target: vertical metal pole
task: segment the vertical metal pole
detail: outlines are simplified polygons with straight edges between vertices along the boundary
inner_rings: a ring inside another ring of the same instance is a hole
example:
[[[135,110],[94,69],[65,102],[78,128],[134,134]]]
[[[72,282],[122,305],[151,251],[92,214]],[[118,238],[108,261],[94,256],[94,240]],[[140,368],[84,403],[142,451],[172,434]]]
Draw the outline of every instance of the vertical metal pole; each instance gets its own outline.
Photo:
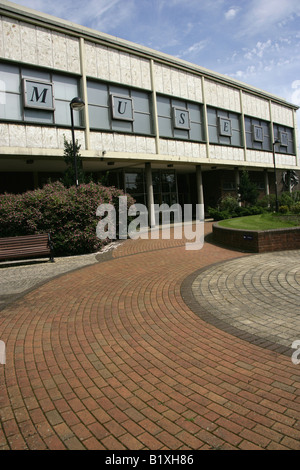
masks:
[[[77,160],[75,144],[75,135],[74,126],[73,111],[72,107],[70,104],[71,122],[72,137],[73,153],[74,163],[75,181],[75,186],[78,187],[78,177],[77,164]]]
[[[240,178],[239,169],[237,166],[234,171],[235,171],[235,180],[236,194],[239,199],[239,192]],[[240,207],[241,205],[242,204],[240,199],[238,203]]]
[[[208,122],[207,113],[206,97],[205,90],[205,80],[203,76],[201,78],[202,100],[203,98],[203,111],[204,129],[204,133],[206,144],[206,157],[210,159],[210,153],[209,134]]]

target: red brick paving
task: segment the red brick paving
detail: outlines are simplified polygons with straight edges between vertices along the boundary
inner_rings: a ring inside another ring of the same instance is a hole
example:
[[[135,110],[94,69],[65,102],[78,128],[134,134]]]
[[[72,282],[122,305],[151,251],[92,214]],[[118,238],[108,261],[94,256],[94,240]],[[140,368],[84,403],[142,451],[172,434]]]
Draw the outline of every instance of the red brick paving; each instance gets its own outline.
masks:
[[[0,313],[0,337],[6,343],[7,363],[0,366],[0,404],[1,410],[0,449],[100,449],[115,450],[244,449],[300,449],[300,366],[294,365],[289,357],[251,344],[207,324],[191,311],[180,295],[181,282],[190,274],[202,267],[244,255],[208,243],[199,251],[187,251],[180,240],[128,241],[113,252],[113,259],[53,279],[10,305]]]

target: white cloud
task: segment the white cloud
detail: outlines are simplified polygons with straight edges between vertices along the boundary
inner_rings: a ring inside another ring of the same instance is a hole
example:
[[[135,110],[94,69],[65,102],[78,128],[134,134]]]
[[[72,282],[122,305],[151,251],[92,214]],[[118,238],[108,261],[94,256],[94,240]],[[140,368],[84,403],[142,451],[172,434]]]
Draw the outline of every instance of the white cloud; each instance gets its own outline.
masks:
[[[242,35],[247,35],[252,36],[257,34],[260,32],[264,33],[270,28],[275,26],[278,27],[286,27],[288,23],[298,16],[300,16],[300,4],[299,0],[263,0],[265,1],[257,0],[250,0],[248,4],[248,8],[244,10],[244,19],[241,25],[240,31]]]
[[[207,46],[208,42],[208,40],[202,40],[200,41],[195,43],[186,50],[185,53],[189,53],[187,54],[193,53],[197,53],[202,50]]]
[[[272,47],[272,42],[270,39],[265,42],[258,41],[253,49],[252,49],[244,54],[244,58],[248,60],[252,60],[257,57],[260,58],[262,58],[266,51],[270,50]]]
[[[84,3],[80,0],[69,0],[49,2],[48,0],[17,0],[17,3],[36,10],[50,14],[63,19],[68,20],[74,23],[87,26],[105,32],[112,28],[114,28],[123,23],[126,19],[131,17],[134,11],[134,0],[126,0],[126,2],[119,0],[89,0]]]
[[[293,81],[291,87],[294,91],[292,93],[291,97],[291,101],[295,104],[300,106],[300,80],[298,79]]]
[[[226,20],[230,20],[234,19],[238,12],[238,9],[236,8],[230,8],[229,10],[225,12],[225,16]]]

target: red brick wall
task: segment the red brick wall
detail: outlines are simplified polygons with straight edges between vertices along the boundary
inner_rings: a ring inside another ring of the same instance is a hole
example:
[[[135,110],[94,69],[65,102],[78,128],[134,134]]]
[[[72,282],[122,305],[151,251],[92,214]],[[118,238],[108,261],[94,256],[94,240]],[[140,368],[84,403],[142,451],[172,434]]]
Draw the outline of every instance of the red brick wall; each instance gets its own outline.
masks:
[[[213,223],[213,238],[216,242],[235,249],[250,252],[255,252],[260,253],[265,252],[300,249],[300,227],[261,231],[250,231],[226,228],[224,227],[220,227],[218,223]]]

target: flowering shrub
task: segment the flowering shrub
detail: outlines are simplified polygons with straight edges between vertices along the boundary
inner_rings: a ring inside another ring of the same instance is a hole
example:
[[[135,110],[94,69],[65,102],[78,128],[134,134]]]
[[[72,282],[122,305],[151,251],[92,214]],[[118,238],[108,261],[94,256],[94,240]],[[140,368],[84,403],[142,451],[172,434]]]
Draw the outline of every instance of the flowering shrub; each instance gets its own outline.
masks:
[[[67,188],[60,181],[46,185],[41,189],[20,194],[0,194],[0,237],[16,236],[51,232],[55,255],[71,255],[89,253],[97,251],[109,240],[104,241],[97,238],[96,233],[96,227],[100,219],[96,214],[97,207],[104,203],[113,204],[118,212],[119,196],[124,196],[124,192],[113,187],[108,188],[96,183],[82,184],[76,190],[75,186]],[[133,199],[128,195],[128,207],[134,203]]]

